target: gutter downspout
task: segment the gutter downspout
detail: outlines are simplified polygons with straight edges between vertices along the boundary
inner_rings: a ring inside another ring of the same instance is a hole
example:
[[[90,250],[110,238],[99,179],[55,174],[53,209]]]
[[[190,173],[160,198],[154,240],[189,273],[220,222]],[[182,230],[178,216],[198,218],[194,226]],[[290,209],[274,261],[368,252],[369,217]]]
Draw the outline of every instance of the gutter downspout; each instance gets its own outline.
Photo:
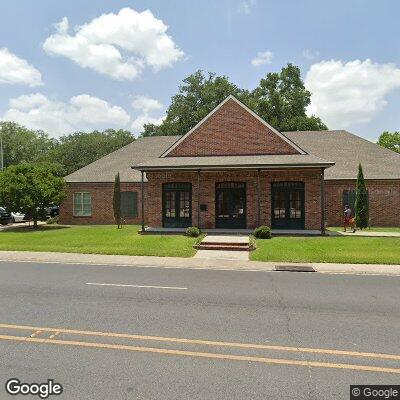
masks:
[[[200,170],[201,172],[200,168],[197,172],[197,227],[200,228]]]
[[[261,207],[260,202],[261,204],[260,193],[260,169],[258,169],[257,172],[257,203],[258,209],[257,207],[258,215],[258,226],[262,225],[261,224]]]
[[[325,195],[324,176],[324,168],[321,168],[320,181],[320,191],[321,199],[321,234],[324,235],[325,235],[326,231],[325,226]]]
[[[146,232],[145,231],[144,206],[144,171],[141,171],[141,205],[142,223],[142,233]]]

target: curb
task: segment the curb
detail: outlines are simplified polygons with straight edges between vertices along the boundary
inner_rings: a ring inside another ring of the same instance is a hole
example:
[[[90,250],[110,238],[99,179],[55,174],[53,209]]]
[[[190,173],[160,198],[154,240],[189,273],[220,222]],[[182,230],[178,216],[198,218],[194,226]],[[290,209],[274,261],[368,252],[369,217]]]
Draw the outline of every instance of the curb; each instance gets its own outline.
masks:
[[[295,263],[273,262],[244,261],[238,260],[207,258],[186,258],[164,257],[138,256],[124,256],[89,254],[67,253],[29,252],[6,251],[0,251],[0,262],[25,262],[48,263],[69,264],[94,266],[98,265],[107,266],[143,267],[185,269],[229,270],[236,271],[263,271],[268,272],[282,270],[282,267],[287,270],[295,270],[300,273],[303,266],[309,274],[310,266],[316,273],[335,274],[378,275],[387,275],[400,276],[400,265],[358,264],[316,263]]]

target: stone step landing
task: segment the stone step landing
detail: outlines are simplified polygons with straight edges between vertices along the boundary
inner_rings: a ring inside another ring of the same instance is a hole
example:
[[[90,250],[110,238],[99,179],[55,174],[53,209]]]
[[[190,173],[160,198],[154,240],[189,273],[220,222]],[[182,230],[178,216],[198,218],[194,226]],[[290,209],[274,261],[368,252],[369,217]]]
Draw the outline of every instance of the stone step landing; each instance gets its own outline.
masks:
[[[195,245],[195,248],[199,250],[206,250],[229,251],[250,251],[249,236],[237,236],[207,235],[200,244]]]

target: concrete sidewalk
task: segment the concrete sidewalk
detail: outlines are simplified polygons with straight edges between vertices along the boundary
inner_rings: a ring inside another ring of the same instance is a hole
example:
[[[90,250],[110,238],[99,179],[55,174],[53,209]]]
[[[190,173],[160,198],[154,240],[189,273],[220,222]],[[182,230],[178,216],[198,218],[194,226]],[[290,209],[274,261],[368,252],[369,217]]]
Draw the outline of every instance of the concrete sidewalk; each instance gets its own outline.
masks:
[[[275,271],[276,266],[311,266],[316,272],[325,273],[338,273],[384,275],[400,275],[400,265],[370,264],[348,264],[326,263],[296,263],[274,262],[264,262],[237,260],[206,258],[188,258],[133,256],[88,254],[45,252],[32,252],[0,251],[0,261],[27,262],[50,263],[66,263],[73,264],[123,266],[152,267],[194,269],[232,270],[241,271]]]
[[[341,231],[329,231],[328,229],[327,234],[329,236],[346,236],[367,237],[400,237],[400,232],[390,231],[376,231],[360,230],[355,231],[357,232],[345,231],[347,232]]]

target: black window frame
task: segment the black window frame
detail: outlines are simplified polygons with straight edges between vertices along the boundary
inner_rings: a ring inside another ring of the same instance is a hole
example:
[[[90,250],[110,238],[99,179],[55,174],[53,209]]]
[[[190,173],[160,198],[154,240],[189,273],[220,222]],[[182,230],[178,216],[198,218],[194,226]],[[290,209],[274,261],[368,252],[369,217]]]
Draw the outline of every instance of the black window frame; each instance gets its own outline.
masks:
[[[276,182],[271,182],[271,225],[273,229],[297,229],[301,230],[305,229],[305,183],[302,181],[278,181]],[[300,205],[301,214],[301,218],[293,217],[295,218],[290,217],[290,194],[294,192],[300,193],[300,197],[301,207]],[[284,209],[285,217],[275,217],[275,193],[280,193],[282,191],[285,205]]]
[[[192,225],[192,183],[188,182],[168,182],[162,184],[162,221],[163,227],[172,228],[186,228]],[[182,201],[181,197],[182,193],[186,193],[187,191],[189,194],[188,202],[189,202],[189,217],[180,217],[180,206]],[[175,212],[173,217],[166,217],[166,209],[167,193],[171,193],[172,191],[174,199]]]

